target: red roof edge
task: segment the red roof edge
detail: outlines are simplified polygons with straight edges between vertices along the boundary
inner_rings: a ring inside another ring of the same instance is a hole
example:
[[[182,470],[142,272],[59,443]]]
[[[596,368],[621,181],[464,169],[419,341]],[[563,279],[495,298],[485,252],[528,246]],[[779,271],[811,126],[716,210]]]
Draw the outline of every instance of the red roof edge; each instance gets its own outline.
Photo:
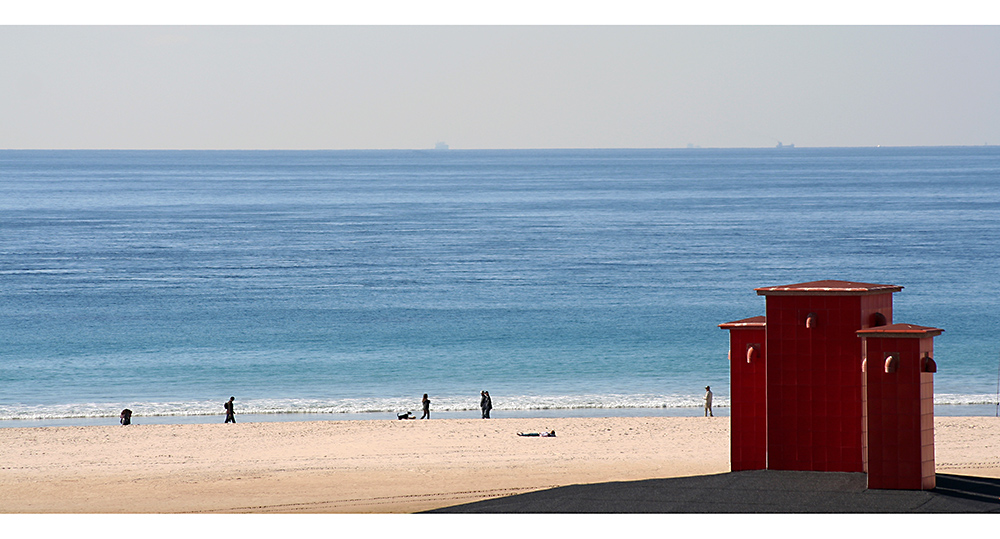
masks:
[[[861,329],[856,332],[859,337],[874,338],[904,337],[919,338],[932,337],[940,335],[944,331],[943,329],[903,323],[898,323],[889,325]]]
[[[897,285],[865,283],[834,280],[824,280],[804,283],[756,288],[757,295],[866,295],[900,292],[904,287]]]
[[[762,329],[766,327],[766,316],[757,316],[736,321],[719,324],[719,328],[728,330],[735,329]]]

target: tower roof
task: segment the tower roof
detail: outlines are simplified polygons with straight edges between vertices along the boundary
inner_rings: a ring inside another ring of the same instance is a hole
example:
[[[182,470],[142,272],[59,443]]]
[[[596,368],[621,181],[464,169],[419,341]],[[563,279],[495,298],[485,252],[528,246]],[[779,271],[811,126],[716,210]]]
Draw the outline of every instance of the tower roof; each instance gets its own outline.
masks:
[[[917,338],[932,337],[940,335],[944,330],[939,328],[928,327],[911,324],[901,323],[873,327],[862,329],[857,331],[858,337],[875,338],[887,338],[891,337],[895,338],[904,337]]]
[[[756,316],[750,318],[719,324],[720,328],[729,330],[734,329],[751,329],[766,328],[766,316]]]
[[[864,295],[892,293],[902,290],[902,286],[895,285],[864,283],[834,280],[824,280],[804,283],[756,288],[757,295],[807,295],[811,296],[822,295]]]

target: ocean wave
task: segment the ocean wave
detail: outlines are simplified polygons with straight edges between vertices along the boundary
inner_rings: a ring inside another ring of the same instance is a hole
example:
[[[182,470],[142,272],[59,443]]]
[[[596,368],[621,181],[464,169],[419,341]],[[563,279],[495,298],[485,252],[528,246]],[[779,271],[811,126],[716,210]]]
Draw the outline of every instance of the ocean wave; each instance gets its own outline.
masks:
[[[117,417],[123,408],[130,408],[136,417],[191,416],[209,416],[223,413],[222,402],[208,401],[168,402],[113,402],[48,405],[0,405],[0,420],[37,420]],[[493,396],[494,409],[498,411],[523,411],[546,410],[674,408],[702,407],[701,396],[667,395],[611,395],[546,396]],[[358,414],[419,412],[421,408],[420,400],[405,398],[360,398],[356,399],[249,399],[236,401],[237,413],[248,414]],[[460,412],[479,410],[479,401],[466,396],[432,397],[432,410],[439,412]],[[718,397],[713,404],[719,407],[728,407],[728,399]]]
[[[997,404],[997,395],[993,394],[935,394],[934,399],[935,405],[993,405]]]
[[[0,420],[43,420],[60,419],[117,418],[123,408],[132,409],[134,417],[186,417],[222,415],[222,401],[174,401],[170,402],[114,402],[47,405],[0,405]],[[516,412],[572,410],[602,410],[698,408],[703,405],[702,395],[631,395],[605,394],[601,395],[511,396],[493,396],[494,410]],[[391,414],[409,412],[419,414],[421,407],[419,400],[404,398],[360,398],[356,399],[249,399],[236,401],[236,413],[261,415],[278,414]],[[479,402],[464,396],[432,397],[432,412],[462,412],[479,410]],[[991,405],[996,403],[996,395],[976,394],[937,394],[934,405]],[[713,407],[727,408],[731,405],[728,397],[716,395]]]

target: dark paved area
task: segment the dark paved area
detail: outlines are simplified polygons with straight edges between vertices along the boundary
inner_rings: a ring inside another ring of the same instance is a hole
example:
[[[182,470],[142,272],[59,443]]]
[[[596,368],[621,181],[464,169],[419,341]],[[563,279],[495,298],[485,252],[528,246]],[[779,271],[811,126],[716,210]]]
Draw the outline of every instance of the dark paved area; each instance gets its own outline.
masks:
[[[1000,479],[942,474],[937,474],[937,489],[930,491],[870,490],[866,489],[866,474],[860,473],[808,472],[757,470],[703,476],[568,486],[483,501],[429,511],[433,513],[937,513],[1000,512]]]

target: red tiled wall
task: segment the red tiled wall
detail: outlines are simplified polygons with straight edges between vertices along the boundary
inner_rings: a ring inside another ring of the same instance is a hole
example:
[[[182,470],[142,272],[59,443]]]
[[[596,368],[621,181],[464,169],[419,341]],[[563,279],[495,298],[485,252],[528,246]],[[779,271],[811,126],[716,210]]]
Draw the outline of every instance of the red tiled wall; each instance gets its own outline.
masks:
[[[932,338],[869,338],[864,339],[866,358],[865,387],[867,408],[864,427],[867,448],[866,455],[869,488],[886,489],[910,489],[933,488],[934,477],[933,444],[933,399],[932,374],[920,372],[922,349],[931,352]],[[900,360],[895,373],[885,373],[885,357],[894,355]]]
[[[936,488],[936,476],[934,446],[934,414],[933,401],[934,397],[933,380],[934,373],[920,372],[920,389],[919,393],[920,399],[920,434],[921,448],[920,452],[921,468],[921,489],[930,490]],[[925,354],[933,359],[933,338],[922,338],[920,342],[919,356],[922,358]]]
[[[892,309],[892,293],[861,296],[861,325],[859,329],[869,328],[873,326],[874,315],[879,312],[884,316],[886,325],[893,324]]]
[[[934,420],[933,397],[933,373],[921,373],[920,403],[921,453],[921,489],[930,490],[936,488],[936,476],[934,446]]]
[[[833,296],[769,295],[766,304],[767,334],[766,340],[768,369],[766,376],[768,469],[857,472],[863,471],[862,421],[861,341],[855,332],[869,325],[870,314],[883,309],[887,323],[891,323],[892,293],[865,296]],[[811,313],[816,314],[816,325],[811,330],[805,327],[806,316]]]
[[[766,393],[765,380],[766,366],[765,331],[761,328],[730,330],[731,386],[731,471],[766,469],[767,464],[766,415]],[[758,345],[757,354],[753,361],[747,363],[747,349],[748,345]]]
[[[876,314],[882,314],[886,325],[893,324],[892,309],[892,294],[879,294],[877,295],[861,296],[861,329],[875,326]],[[862,455],[863,471],[868,472],[867,466],[869,461],[867,435],[863,428],[862,437]],[[862,406],[863,426],[866,424],[867,418],[867,393],[865,389],[865,375],[860,374],[862,381]],[[862,357],[864,357],[863,344],[862,346]]]

